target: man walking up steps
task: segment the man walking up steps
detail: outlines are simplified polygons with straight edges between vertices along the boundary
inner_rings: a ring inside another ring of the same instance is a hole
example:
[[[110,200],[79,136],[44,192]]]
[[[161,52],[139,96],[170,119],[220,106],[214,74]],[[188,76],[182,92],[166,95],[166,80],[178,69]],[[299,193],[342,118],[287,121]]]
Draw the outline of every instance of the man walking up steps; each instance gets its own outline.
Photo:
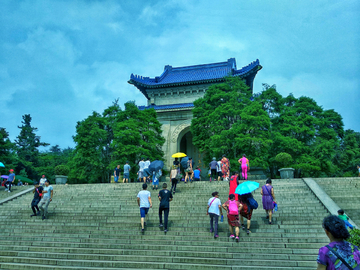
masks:
[[[159,201],[160,201],[159,210],[159,218],[160,222],[159,227],[164,227],[164,231],[166,234],[168,227],[167,228],[168,223],[169,207],[169,202],[172,201],[173,197],[170,191],[168,190],[167,189],[167,185],[165,182],[163,185],[163,190],[160,191],[158,195]],[[164,225],[162,222],[162,212],[164,212]]]

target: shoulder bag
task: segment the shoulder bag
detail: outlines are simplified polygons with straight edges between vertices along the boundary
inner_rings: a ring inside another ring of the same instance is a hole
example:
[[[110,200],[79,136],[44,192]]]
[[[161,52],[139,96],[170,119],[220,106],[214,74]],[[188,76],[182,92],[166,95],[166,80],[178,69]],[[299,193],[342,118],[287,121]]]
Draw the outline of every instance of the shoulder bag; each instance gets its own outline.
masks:
[[[346,262],[344,258],[339,255],[335,250],[328,245],[325,246],[336,256],[336,257],[342,261],[342,262],[348,269],[353,270],[353,268]]]

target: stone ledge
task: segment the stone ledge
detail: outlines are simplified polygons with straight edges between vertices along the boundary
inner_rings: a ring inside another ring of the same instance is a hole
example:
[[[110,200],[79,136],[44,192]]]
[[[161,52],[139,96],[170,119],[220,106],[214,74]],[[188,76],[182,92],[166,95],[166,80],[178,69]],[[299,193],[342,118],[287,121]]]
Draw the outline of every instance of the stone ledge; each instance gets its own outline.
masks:
[[[327,209],[332,215],[338,215],[337,210],[341,209],[331,198],[312,178],[303,178],[303,179],[306,184],[315,195]],[[349,218],[349,222],[354,226],[357,228],[359,228],[356,223]]]
[[[33,186],[32,188],[27,189],[21,192],[15,194],[2,200],[0,200],[0,205],[12,200],[23,195],[28,193],[33,190]]]

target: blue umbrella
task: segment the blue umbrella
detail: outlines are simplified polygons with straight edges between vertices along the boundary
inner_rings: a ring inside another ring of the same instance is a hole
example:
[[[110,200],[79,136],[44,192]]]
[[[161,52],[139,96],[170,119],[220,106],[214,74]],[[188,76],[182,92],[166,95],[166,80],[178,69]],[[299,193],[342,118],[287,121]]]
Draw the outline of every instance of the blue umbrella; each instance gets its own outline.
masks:
[[[5,166],[1,161],[0,163],[0,167],[5,167]]]
[[[183,158],[182,158],[180,163],[183,168],[186,169],[188,167],[187,163],[189,159],[189,157],[185,157]],[[194,166],[194,162],[192,159],[192,166]]]
[[[259,188],[259,183],[251,181],[247,181],[242,183],[236,188],[235,193],[241,195],[248,193],[250,193],[258,188]]]
[[[156,161],[151,162],[149,166],[149,170],[152,172],[156,171],[154,172],[156,172],[162,169],[164,165],[164,162],[159,160],[154,160]]]
[[[4,179],[8,179],[9,176],[7,175],[1,175],[0,177]]]

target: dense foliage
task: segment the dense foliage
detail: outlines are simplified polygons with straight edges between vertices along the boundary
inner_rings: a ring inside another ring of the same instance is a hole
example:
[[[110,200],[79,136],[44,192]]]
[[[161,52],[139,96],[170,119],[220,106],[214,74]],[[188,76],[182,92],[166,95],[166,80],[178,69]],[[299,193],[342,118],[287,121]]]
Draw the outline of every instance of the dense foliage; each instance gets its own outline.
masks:
[[[83,183],[109,182],[115,167],[119,164],[122,168],[127,160],[132,168],[130,178],[136,178],[137,168],[135,168],[142,157],[150,157],[152,160],[156,158],[163,159],[162,146],[166,140],[162,137],[161,125],[156,118],[156,113],[154,109],[140,111],[132,101],[125,104],[125,110],[121,110],[116,100],[113,105],[106,109],[103,114],[95,112],[84,120],[77,123],[74,139],[76,145],[74,153],[74,157],[71,164],[70,182]]]
[[[206,162],[210,160],[212,156],[218,157],[224,154],[230,159],[232,168],[238,169],[237,161],[244,152],[249,159],[251,166],[260,166],[264,168],[269,168],[272,177],[276,177],[279,168],[286,165],[296,169],[296,176],[311,176],[315,177],[330,176],[356,176],[356,165],[360,163],[360,134],[350,130],[344,131],[342,117],[333,110],[325,110],[309,97],[296,98],[291,94],[286,97],[281,96],[276,90],[275,86],[271,87],[265,84],[262,92],[256,98],[251,97],[250,89],[239,78],[228,78],[225,83],[211,86],[203,97],[194,102],[193,118],[191,128],[194,138],[194,144],[202,151],[206,153]],[[287,153],[287,162],[282,163],[276,160],[276,156],[281,153]]]

